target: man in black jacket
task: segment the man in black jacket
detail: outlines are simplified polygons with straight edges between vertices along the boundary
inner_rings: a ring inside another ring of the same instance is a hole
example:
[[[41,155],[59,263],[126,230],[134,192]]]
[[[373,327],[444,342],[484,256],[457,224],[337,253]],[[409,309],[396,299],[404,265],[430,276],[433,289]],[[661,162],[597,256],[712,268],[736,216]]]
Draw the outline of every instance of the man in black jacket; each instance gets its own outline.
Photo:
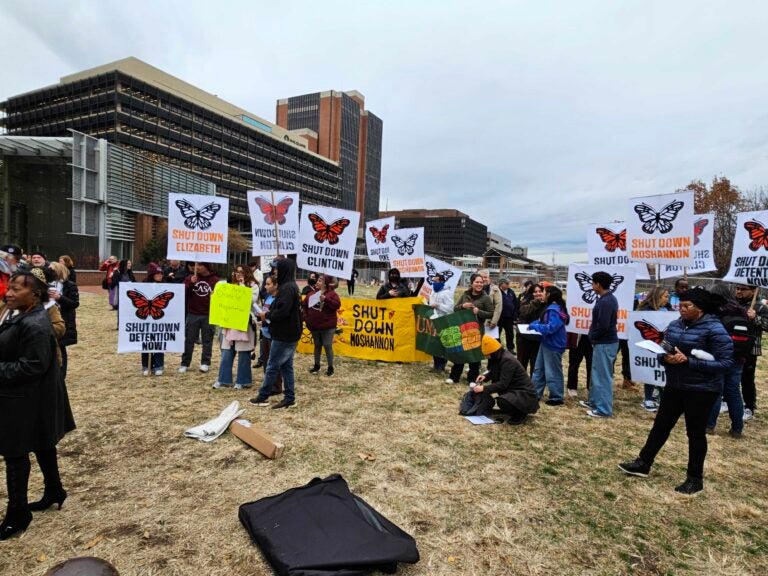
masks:
[[[759,298],[754,298],[756,287],[743,284],[739,284],[734,287],[737,301],[746,308],[747,317],[756,334],[755,344],[751,354],[747,356],[743,369],[741,379],[741,388],[745,407],[743,420],[747,421],[753,418],[756,407],[756,395],[755,378],[757,359],[762,353],[762,332],[768,332],[768,306],[760,302]]]
[[[271,346],[264,379],[256,397],[249,402],[260,407],[269,407],[268,399],[279,372],[282,376],[284,389],[284,399],[271,407],[274,409],[295,407],[294,373],[293,366],[294,354],[302,332],[302,322],[300,308],[300,293],[295,280],[295,262],[285,258],[278,258],[271,263],[277,282],[277,293],[269,311],[261,313],[262,322],[268,323],[272,338]]]

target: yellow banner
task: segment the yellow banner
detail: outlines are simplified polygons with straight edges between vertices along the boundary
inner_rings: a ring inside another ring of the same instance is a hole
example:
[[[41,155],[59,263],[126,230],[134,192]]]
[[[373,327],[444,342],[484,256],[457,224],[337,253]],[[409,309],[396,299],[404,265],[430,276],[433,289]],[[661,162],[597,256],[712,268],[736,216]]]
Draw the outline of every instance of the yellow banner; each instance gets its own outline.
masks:
[[[423,303],[422,298],[399,298],[382,300],[342,299],[338,315],[338,328],[342,333],[335,335],[333,347],[335,355],[372,360],[407,362],[428,361],[432,357],[415,349],[416,327],[413,305]],[[297,349],[300,353],[311,354],[314,349],[312,337],[305,327]]]
[[[230,328],[246,332],[252,303],[252,289],[247,287],[221,282],[216,284],[210,302],[209,323],[215,325],[226,328]]]

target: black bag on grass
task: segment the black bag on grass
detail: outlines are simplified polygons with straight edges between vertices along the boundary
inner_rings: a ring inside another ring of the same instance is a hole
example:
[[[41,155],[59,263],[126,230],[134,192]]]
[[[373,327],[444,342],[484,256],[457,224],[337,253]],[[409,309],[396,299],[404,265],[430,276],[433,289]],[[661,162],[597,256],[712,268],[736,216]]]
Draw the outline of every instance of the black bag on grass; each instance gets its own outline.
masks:
[[[395,573],[398,562],[415,563],[420,559],[414,539],[379,513],[360,498],[351,493],[345,480],[339,475],[332,475],[324,479],[315,478],[305,486],[294,488],[280,494],[239,506],[239,519],[276,573],[282,576],[363,576],[375,571]]]
[[[459,415],[466,416],[474,416],[487,415],[491,414],[495,404],[494,398],[487,394],[477,394],[470,390],[461,397],[459,408]]]

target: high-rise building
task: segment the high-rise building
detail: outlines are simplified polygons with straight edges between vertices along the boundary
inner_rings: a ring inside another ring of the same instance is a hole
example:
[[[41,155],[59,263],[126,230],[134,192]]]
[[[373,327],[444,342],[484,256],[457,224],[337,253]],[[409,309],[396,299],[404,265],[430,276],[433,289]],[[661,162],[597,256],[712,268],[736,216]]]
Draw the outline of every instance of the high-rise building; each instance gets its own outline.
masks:
[[[339,163],[342,169],[342,190],[339,207],[361,212],[367,221],[378,217],[380,192],[383,124],[381,119],[366,109],[364,96],[356,91],[326,91],[282,99],[277,102],[276,119],[277,125],[306,139],[310,150]]]

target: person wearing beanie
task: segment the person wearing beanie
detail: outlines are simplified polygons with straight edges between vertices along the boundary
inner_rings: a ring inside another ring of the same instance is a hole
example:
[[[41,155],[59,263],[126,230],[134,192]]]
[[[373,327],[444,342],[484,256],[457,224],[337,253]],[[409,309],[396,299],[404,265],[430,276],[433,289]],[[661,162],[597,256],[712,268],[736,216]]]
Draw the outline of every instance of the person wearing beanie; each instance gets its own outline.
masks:
[[[488,405],[493,406],[494,399],[491,394],[497,394],[495,402],[499,410],[503,413],[509,415],[508,423],[514,425],[523,424],[529,415],[537,412],[539,405],[535,389],[526,371],[521,364],[509,350],[503,348],[497,340],[488,335],[484,335],[481,342],[481,349],[484,355],[489,358],[486,372],[478,377],[472,391],[476,394],[481,394],[487,396]]]

